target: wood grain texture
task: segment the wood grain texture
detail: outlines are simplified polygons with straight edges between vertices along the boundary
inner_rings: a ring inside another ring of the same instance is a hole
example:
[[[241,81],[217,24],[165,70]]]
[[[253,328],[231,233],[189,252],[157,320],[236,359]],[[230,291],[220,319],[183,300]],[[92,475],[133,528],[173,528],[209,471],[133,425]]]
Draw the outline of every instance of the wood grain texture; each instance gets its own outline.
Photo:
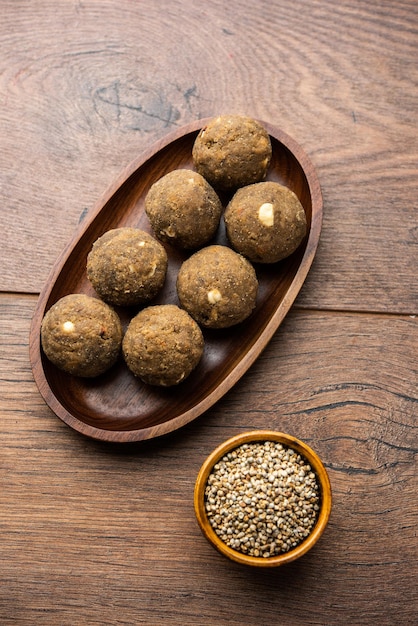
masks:
[[[0,132],[2,136],[0,167],[5,256],[2,262],[0,289],[39,292],[54,261],[74,231],[81,213],[92,206],[118,173],[137,155],[169,130],[197,118],[228,111],[244,112],[282,127],[301,144],[316,165],[326,201],[321,254],[299,302],[305,306],[412,313],[417,311],[417,234],[416,205],[418,148],[417,141],[417,9],[414,0],[366,3],[361,0],[325,1],[223,2],[150,1],[58,2],[32,0],[28,2],[3,2],[1,31],[2,55]]]
[[[417,572],[416,397],[418,332],[416,319],[405,316],[338,314],[293,309],[263,354],[234,389],[202,417],[172,435],[124,448],[93,442],[77,434],[59,421],[43,403],[32,380],[28,358],[27,335],[35,301],[34,297],[1,296],[0,301],[1,334],[4,351],[0,366],[0,407],[2,438],[0,506],[0,562],[0,622],[6,624],[161,624],[351,624],[413,624],[416,612],[416,578]],[[258,428],[273,428],[302,438],[318,453],[328,470],[333,490],[333,509],[328,527],[319,543],[302,559],[282,569],[259,573],[233,564],[216,553],[200,533],[193,513],[193,487],[200,465],[214,447],[235,434]]]
[[[238,626],[286,624],[410,626],[418,614],[416,433],[417,397],[417,184],[418,10],[415,0],[269,0],[212,0],[140,0],[2,0],[0,27],[0,192],[2,227],[0,254],[0,422],[2,442],[0,462],[0,624],[55,626],[120,624]],[[280,127],[300,144],[316,167],[324,198],[324,220],[318,254],[295,305],[265,350],[237,385],[204,415],[169,436],[122,448],[90,441],[65,426],[43,403],[31,375],[28,341],[30,321],[38,294],[54,262],[82,218],[130,162],[169,131],[191,121],[225,112],[242,112]],[[201,534],[193,514],[193,484],[203,460],[219,443],[236,434],[261,427],[283,431],[305,440],[318,453],[328,469],[333,490],[333,510],[325,535],[309,554],[282,569],[257,573],[231,563],[215,552]]]

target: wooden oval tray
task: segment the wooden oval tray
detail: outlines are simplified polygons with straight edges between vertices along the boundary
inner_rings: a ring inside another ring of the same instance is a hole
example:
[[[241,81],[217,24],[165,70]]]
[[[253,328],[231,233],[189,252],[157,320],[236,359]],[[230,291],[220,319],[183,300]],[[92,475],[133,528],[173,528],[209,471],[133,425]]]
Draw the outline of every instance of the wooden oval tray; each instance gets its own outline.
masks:
[[[40,326],[46,311],[60,298],[71,293],[95,294],[86,276],[86,258],[94,241],[108,229],[125,226],[137,227],[152,233],[144,208],[144,199],[151,185],[169,171],[181,168],[193,169],[192,146],[199,131],[210,120],[201,119],[187,125],[159,141],[132,163],[80,225],[74,236],[54,265],[37,303],[30,330],[30,359],[35,381],[43,398],[56,415],[74,430],[95,439],[112,442],[133,442],[160,436],[181,427],[199,416],[223,396],[242,376],[263,350],[285,317],[303,284],[315,255],[322,223],[322,198],[319,184],[313,166],[296,142],[279,129],[267,123],[262,122],[272,138],[273,155],[267,179],[279,182],[287,186],[297,194],[307,214],[308,231],[305,241],[290,258],[272,265],[255,265],[260,285],[256,309],[245,322],[225,330],[204,330],[205,351],[200,363],[184,383],[172,388],[158,388],[145,385],[131,374],[122,360],[107,373],[95,379],[84,379],[73,377],[59,370],[46,359],[40,346]],[[182,262],[191,253],[182,253],[167,245],[169,266],[165,287],[154,303],[178,303],[175,285],[178,270]],[[124,328],[137,311],[118,309]],[[214,242],[228,245],[222,224]]]

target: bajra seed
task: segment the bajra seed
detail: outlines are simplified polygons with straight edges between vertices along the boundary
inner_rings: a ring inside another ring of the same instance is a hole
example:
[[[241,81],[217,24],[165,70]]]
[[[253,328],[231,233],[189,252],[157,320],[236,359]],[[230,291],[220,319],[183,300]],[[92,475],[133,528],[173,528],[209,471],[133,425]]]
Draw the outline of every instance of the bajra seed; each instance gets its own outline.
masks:
[[[286,552],[295,547],[309,535],[316,522],[320,505],[320,492],[317,478],[310,465],[299,453],[276,442],[269,441],[244,444],[224,456],[214,467],[207,481],[205,506],[208,518],[215,532],[228,546],[252,556],[270,557]]]

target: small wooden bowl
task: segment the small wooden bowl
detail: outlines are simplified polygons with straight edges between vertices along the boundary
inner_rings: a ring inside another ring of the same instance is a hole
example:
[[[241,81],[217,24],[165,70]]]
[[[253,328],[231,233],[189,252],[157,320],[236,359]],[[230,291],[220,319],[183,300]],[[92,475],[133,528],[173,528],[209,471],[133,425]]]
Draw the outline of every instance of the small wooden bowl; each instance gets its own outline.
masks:
[[[288,434],[265,430],[256,430],[237,435],[226,441],[219,446],[207,457],[198,474],[195,486],[194,497],[194,508],[198,523],[205,537],[219,552],[235,562],[256,567],[276,567],[290,562],[302,556],[312,548],[322,535],[327,525],[330,515],[332,498],[330,481],[326,469],[317,454],[305,443]],[[308,537],[293,549],[279,555],[270,557],[257,557],[246,555],[228,546],[217,536],[208,519],[205,506],[205,490],[208,478],[215,464],[225,455],[245,443],[263,442],[266,441],[275,441],[293,449],[306,459],[316,476],[319,484],[321,497],[320,508],[316,522]]]

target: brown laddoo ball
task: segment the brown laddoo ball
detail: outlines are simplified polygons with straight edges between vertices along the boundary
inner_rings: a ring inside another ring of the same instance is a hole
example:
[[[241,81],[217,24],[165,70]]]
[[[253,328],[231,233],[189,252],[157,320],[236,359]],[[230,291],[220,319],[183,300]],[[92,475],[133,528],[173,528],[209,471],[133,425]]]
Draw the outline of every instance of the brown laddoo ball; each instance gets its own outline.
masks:
[[[82,294],[70,294],[57,301],[48,311],[44,317],[41,326],[41,344],[46,357],[57,367],[72,375],[82,377],[95,377],[105,372],[117,361],[120,351],[122,339],[122,327],[118,316],[112,308],[101,300]]]
[[[264,180],[268,170],[272,154],[272,148],[269,134],[259,122],[246,116],[234,115],[222,115],[211,120],[207,126],[200,131],[193,145],[192,154],[194,165],[197,171],[216,189],[228,191],[250,184]]]
[[[211,245],[195,253],[184,262],[180,268],[177,279],[177,292],[181,306],[201,325],[208,328],[225,328],[235,325],[247,318],[256,306],[258,282],[254,268],[248,260],[228,247],[220,245]]]
[[[204,348],[204,341],[202,333],[198,325],[186,312],[175,305],[167,304],[161,305],[149,306],[138,313],[131,321],[126,331],[122,344],[123,355],[126,363],[130,370],[145,383],[158,386],[171,386],[176,385],[186,379],[199,362],[202,356]]]
[[[149,234],[139,229],[126,227],[109,230],[95,241],[87,259],[87,276],[98,295],[105,301],[113,305],[126,306],[132,306],[148,302],[157,295],[164,285],[167,270],[168,260],[167,254],[162,244]]]
[[[193,249],[205,245],[214,235],[219,225],[222,211],[221,201],[212,187],[201,175],[191,170],[181,169],[170,172],[161,178],[152,185],[145,199],[145,211],[150,221],[153,230],[157,238],[183,249]]]
[[[286,187],[274,182],[263,182],[241,188],[236,192],[225,210],[224,219],[228,238],[233,248],[253,262],[266,263],[274,263],[287,257],[299,247],[307,232],[307,224],[305,212],[296,194]]]

